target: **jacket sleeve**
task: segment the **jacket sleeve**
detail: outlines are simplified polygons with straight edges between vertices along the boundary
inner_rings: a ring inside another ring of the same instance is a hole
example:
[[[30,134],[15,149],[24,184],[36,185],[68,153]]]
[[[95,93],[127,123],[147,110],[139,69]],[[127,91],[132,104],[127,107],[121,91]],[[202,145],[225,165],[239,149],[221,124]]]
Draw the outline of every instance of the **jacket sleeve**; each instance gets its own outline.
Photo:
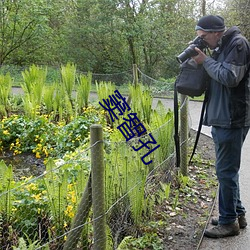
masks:
[[[242,80],[248,69],[249,65],[250,56],[248,43],[243,38],[235,39],[227,49],[227,54],[226,52],[223,59],[219,57],[217,61],[210,57],[207,57],[204,62],[203,65],[208,74],[212,78],[217,82],[228,87],[237,87],[241,80]],[[222,62],[219,60],[223,60]]]

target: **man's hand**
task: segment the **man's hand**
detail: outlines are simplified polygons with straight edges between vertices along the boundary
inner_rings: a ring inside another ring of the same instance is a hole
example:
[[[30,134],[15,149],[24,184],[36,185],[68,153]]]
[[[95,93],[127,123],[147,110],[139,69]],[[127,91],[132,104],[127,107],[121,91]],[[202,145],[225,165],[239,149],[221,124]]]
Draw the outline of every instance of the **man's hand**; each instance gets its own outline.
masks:
[[[207,56],[198,48],[196,46],[195,49],[198,54],[197,56],[192,57],[196,62],[198,64],[203,64],[203,63]]]

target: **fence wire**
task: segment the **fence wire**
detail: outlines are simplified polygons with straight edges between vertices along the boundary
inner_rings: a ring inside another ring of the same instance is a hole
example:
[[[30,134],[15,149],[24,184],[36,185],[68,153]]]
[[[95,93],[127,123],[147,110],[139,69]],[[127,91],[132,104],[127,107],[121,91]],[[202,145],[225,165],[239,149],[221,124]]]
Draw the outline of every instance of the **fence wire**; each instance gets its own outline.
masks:
[[[15,178],[15,169],[1,161],[0,172],[1,186],[0,201],[0,245],[1,249],[88,249],[93,249],[93,223],[101,218],[93,218],[93,212],[91,206],[93,197],[91,197],[93,186],[89,185],[91,177],[90,151],[96,144],[73,153],[81,156],[76,160],[69,157],[59,160],[50,159],[43,165],[38,165],[42,174],[34,176]],[[158,143],[160,147],[149,156],[152,163],[146,165],[141,160],[146,151],[138,151],[132,150],[149,138],[149,133],[137,138],[132,139],[128,142],[118,134],[113,133],[114,138],[110,140],[105,139],[95,143],[104,143],[105,157],[105,213],[106,219],[107,249],[116,249],[128,237],[137,235],[144,232],[138,232],[138,226],[141,222],[154,216],[154,203],[162,197],[161,183],[169,183],[172,177],[175,161],[173,134],[173,115],[169,114],[167,121],[161,124],[156,124],[151,133]],[[147,85],[159,84],[159,82],[147,76],[140,71],[142,82]],[[66,247],[65,243],[70,235],[77,235],[72,240],[74,248],[70,245]],[[95,79],[106,81],[101,75],[95,75]],[[76,219],[80,219],[74,228],[72,226]],[[111,75],[105,75],[106,80]],[[165,88],[172,91],[170,86]],[[20,185],[14,186],[17,181]],[[76,234],[77,230],[81,233]]]

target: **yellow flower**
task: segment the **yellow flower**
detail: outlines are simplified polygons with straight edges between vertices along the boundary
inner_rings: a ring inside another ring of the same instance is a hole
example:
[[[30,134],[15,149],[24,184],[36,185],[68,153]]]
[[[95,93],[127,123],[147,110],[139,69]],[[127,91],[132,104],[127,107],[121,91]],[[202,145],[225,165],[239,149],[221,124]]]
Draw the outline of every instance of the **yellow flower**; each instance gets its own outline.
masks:
[[[46,147],[43,147],[43,150],[42,150],[46,157],[48,157],[49,154]]]
[[[13,154],[16,155],[21,154],[23,152],[21,151],[20,151],[16,149],[16,151],[15,149]]]
[[[33,183],[30,183],[30,184],[26,186],[26,189],[29,191],[33,191],[37,190],[37,185]]]
[[[72,203],[76,203],[76,196],[74,195],[72,195],[71,199]]]
[[[41,157],[40,153],[38,152],[36,152],[36,158],[40,159]]]
[[[8,130],[4,130],[3,133],[5,135],[9,135],[10,134]]]
[[[40,201],[41,199],[41,193],[37,194],[35,196],[35,194],[31,196],[37,201]]]
[[[12,209],[12,213],[13,212],[17,211],[17,208],[13,207]]]
[[[70,217],[71,218],[75,217],[74,216],[73,207],[72,205],[68,205],[65,212],[64,211],[65,215],[66,215]]]

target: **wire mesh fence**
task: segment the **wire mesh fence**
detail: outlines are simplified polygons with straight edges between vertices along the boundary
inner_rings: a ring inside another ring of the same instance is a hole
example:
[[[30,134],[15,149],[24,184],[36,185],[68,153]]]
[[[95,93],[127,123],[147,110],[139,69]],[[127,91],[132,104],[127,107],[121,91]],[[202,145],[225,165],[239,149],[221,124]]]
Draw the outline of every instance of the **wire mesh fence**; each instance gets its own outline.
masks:
[[[154,216],[154,203],[163,197],[161,183],[169,183],[172,177],[175,161],[173,134],[173,113],[165,110],[160,104],[153,113],[155,123],[148,130],[143,132],[137,130],[138,124],[134,125],[134,137],[128,140],[121,129],[121,123],[116,124],[120,129],[114,131],[106,139],[104,130],[104,138],[97,138],[88,148],[84,147],[79,149],[71,155],[59,160],[49,159],[43,164],[39,165],[41,174],[26,176],[15,176],[15,169],[5,161],[1,161],[0,165],[0,245],[1,249],[118,249],[128,239],[144,232],[138,227],[144,221],[148,220]],[[97,152],[92,152],[96,142],[104,148],[99,148]],[[102,171],[102,160],[103,162],[103,177],[96,178]],[[144,79],[155,80],[143,75]],[[104,211],[98,209],[104,205]],[[186,106],[184,102],[180,109]],[[146,143],[151,140],[150,146]],[[97,166],[97,170],[92,170]]]

